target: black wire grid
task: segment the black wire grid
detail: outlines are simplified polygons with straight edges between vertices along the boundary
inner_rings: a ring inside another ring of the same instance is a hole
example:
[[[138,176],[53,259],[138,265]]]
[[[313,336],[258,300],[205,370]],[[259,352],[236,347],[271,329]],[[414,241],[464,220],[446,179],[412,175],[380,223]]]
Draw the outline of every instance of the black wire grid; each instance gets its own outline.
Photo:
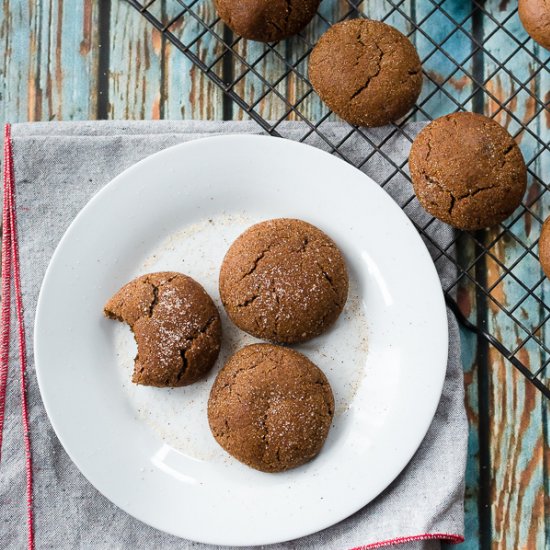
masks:
[[[278,135],[281,123],[287,120],[302,120],[304,130],[301,140],[306,141],[313,135],[321,139],[329,150],[347,160],[344,145],[353,135],[365,140],[366,158],[352,163],[359,168],[372,161],[385,164],[387,177],[380,183],[384,188],[396,174],[409,179],[407,161],[396,161],[385,154],[381,147],[398,134],[407,135],[406,122],[432,119],[459,110],[481,112],[496,119],[508,129],[520,144],[529,170],[529,185],[525,200],[514,215],[494,229],[474,233],[458,232],[454,240],[443,248],[433,238],[432,217],[416,227],[435,253],[435,262],[453,262],[458,269],[457,276],[445,290],[447,301],[464,325],[477,333],[485,344],[491,344],[546,396],[550,397],[550,340],[545,333],[545,324],[550,315],[550,285],[540,269],[537,244],[541,226],[550,205],[545,199],[550,175],[550,54],[530,40],[519,21],[516,0],[367,0],[324,0],[314,20],[302,33],[288,40],[270,44],[250,42],[232,34],[216,15],[212,0],[126,0],[138,11],[217,86],[224,92],[224,118],[231,118],[234,103],[271,135]],[[315,94],[307,77],[307,57],[320,36],[336,21],[357,17],[370,17],[392,24],[406,34],[416,46],[422,60],[425,80],[423,92],[414,110],[403,120],[377,138],[363,129],[350,126],[347,134],[337,139],[328,130],[329,122],[336,119]],[[414,199],[412,192],[410,199],[401,205],[405,210]]]

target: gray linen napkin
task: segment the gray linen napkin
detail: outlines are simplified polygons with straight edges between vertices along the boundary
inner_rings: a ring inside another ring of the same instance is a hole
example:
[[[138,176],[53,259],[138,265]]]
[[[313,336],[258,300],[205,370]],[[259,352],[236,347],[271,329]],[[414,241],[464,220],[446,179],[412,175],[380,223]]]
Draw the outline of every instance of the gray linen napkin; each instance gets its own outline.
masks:
[[[29,395],[35,480],[34,497],[37,548],[148,548],[176,548],[205,550],[209,547],[167,535],[143,524],[118,509],[95,490],[73,465],[54,434],[44,410],[34,374],[33,347],[33,324],[38,294],[45,270],[56,246],[69,224],[94,193],[125,169],[145,157],[169,146],[209,135],[225,133],[262,133],[253,122],[103,122],[59,123],[15,124],[12,129],[13,139],[22,282],[29,355]],[[456,319],[449,313],[449,363],[442,397],[432,425],[420,448],[408,466],[389,488],[373,502],[350,518],[317,534],[270,548],[277,549],[351,549],[398,538],[429,534],[463,535],[463,507],[467,436],[459,337]],[[24,500],[24,459],[22,446],[18,388],[15,377],[17,347],[14,339],[11,354],[11,376],[7,406],[5,437],[0,474],[0,548],[24,548],[26,539]],[[411,141],[399,134],[383,144],[383,151],[395,161],[405,162]],[[384,181],[394,170],[381,155],[375,155],[361,168],[376,181]],[[353,134],[340,148],[349,159],[358,162],[366,157],[370,150],[364,139]],[[397,173],[384,188],[403,206],[412,195],[410,183]],[[450,245],[454,234],[449,227],[436,221],[430,225],[430,239],[445,247]],[[434,255],[443,286],[447,288],[455,275],[452,263]],[[332,123],[322,127],[335,144],[347,137],[349,125]],[[291,139],[301,139],[307,129],[302,124],[289,122],[280,126],[280,133]],[[430,219],[414,199],[404,209],[414,222],[425,225]],[[408,542],[399,548],[439,549],[439,540]],[[387,128],[367,132],[374,142],[381,143],[387,136]],[[327,149],[327,144],[312,134],[305,142]],[[412,138],[422,126],[413,123],[404,129]]]

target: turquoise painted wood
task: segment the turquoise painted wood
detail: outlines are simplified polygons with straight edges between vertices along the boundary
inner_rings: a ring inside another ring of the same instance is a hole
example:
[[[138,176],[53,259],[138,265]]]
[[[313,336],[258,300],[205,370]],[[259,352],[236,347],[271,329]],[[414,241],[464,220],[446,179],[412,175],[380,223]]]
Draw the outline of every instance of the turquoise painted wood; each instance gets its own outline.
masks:
[[[478,374],[477,355],[477,338],[467,330],[461,329],[462,358],[464,367],[465,385],[465,399],[469,425],[468,458],[466,473],[465,512],[465,541],[459,548],[466,550],[477,550],[480,546],[479,495],[479,438],[478,423],[479,419],[477,378]],[[472,310],[473,318],[476,312]]]
[[[29,81],[30,76],[37,71],[29,68],[29,49],[31,45],[31,36],[35,35],[32,25],[35,19],[34,8],[18,1],[17,5],[2,4],[2,16],[0,20],[0,42],[3,54],[1,58],[2,67],[0,84],[2,92],[0,106],[5,119],[23,120],[32,119],[34,113],[29,112],[32,103],[29,99],[30,90]]]
[[[469,425],[468,458],[466,472],[465,505],[465,542],[458,547],[462,550],[478,550],[481,546],[480,510],[483,506],[480,491],[480,423],[479,398],[480,386],[479,382],[480,372],[478,341],[476,335],[461,327],[460,331],[465,388],[465,404]],[[457,290],[457,303],[464,314],[472,323],[477,324],[478,308],[476,301],[475,289],[471,285],[460,284]],[[471,265],[477,252],[471,245],[467,244],[459,247],[459,256],[461,265]]]
[[[110,23],[111,34],[109,60],[109,88],[110,116],[114,119],[159,119],[161,114],[162,86],[162,54],[163,46],[161,35],[152,29],[143,17],[132,20],[132,25],[126,24],[134,15],[134,11],[126,2],[115,2],[111,4]]]
[[[4,120],[49,120],[54,119],[67,120],[95,118],[98,92],[97,81],[98,42],[97,23],[97,3],[90,0],[53,0],[45,2],[14,0],[4,0],[0,5],[0,51],[2,55],[0,63],[0,107]]]
[[[4,120],[75,120],[101,117],[133,119],[182,118],[248,118],[238,107],[228,108],[221,92],[180,53],[162,39],[124,0],[1,0],[0,5],[0,107]],[[550,545],[548,406],[497,353],[480,345],[476,338],[463,329],[462,336],[467,411],[470,421],[470,432],[466,500],[466,541],[460,548],[544,548]],[[437,11],[432,0],[354,2],[365,16],[388,21],[410,35],[419,50],[428,77],[422,98],[431,97],[424,110],[433,117],[455,110],[454,99],[469,109],[478,106],[472,101],[473,83],[456,64],[464,62],[465,70],[473,70],[469,41],[460,31],[445,39],[455,29],[451,19],[463,22],[466,30],[472,29],[471,1],[446,0]],[[318,16],[299,38],[291,39],[271,49],[239,39],[235,49],[249,64],[266,55],[251,72],[236,60],[231,68],[235,76],[244,75],[234,89],[251,104],[260,99],[266,90],[262,77],[271,82],[281,79],[276,90],[297,105],[296,112],[288,114],[282,101],[271,93],[258,103],[257,111],[267,119],[320,119],[328,112],[314,93],[299,102],[308,89],[302,78],[308,74],[304,40],[313,43],[327,27]],[[547,71],[530,78],[538,70],[529,54],[519,51],[506,63],[513,76],[500,72],[492,77],[493,57],[502,60],[510,56],[515,41],[527,38],[514,14],[506,25],[511,34],[496,32],[489,16],[482,17],[488,55],[477,57],[478,67],[489,80],[480,106],[490,115],[496,112],[496,103],[519,90],[516,99],[507,104],[512,114],[500,113],[496,118],[513,132],[518,128],[513,116],[529,124],[529,129],[546,143],[550,142],[550,113],[532,100],[532,94],[542,103],[550,101],[550,75]],[[472,287],[461,286],[458,295],[462,310],[474,321],[486,315],[491,330],[502,336],[511,348],[524,337],[497,308],[477,303]],[[502,271],[497,262],[515,262],[523,248],[507,238],[493,247],[494,258],[485,265],[488,280],[496,282]],[[492,297],[508,307],[522,298],[521,286],[509,277],[494,287]],[[224,53],[219,40],[203,36],[191,49],[202,59],[214,60]],[[349,13],[348,0],[324,0],[319,13],[330,22]],[[511,228],[518,237],[534,245],[541,227],[533,216]],[[484,9],[497,20],[504,21],[515,8],[516,1],[486,0]],[[166,24],[183,8],[177,0],[156,0],[154,10]],[[203,27],[189,17],[169,30],[188,43]],[[530,300],[516,310],[522,322],[532,329],[540,320],[541,310]],[[539,154],[531,167],[550,185],[550,150]],[[514,271],[521,280],[534,282],[541,273],[530,260],[520,262]],[[546,359],[531,341],[520,354],[534,368]],[[539,152],[534,136],[527,134],[517,136],[527,160]],[[200,0],[196,6],[206,21],[216,22],[212,0]],[[549,200],[539,200],[531,208],[540,218],[550,213]],[[460,254],[471,261],[475,252],[469,242],[460,247]],[[413,17],[427,33],[415,32],[404,16]],[[540,296],[548,301],[550,282],[540,286]],[[527,47],[537,52],[545,60],[550,54],[528,42]],[[289,65],[296,66],[299,75],[283,78]],[[540,331],[550,348],[550,326]],[[211,69],[221,76],[224,62],[218,61]],[[441,44],[447,55],[434,51],[432,40]],[[526,93],[512,78],[528,81]],[[535,197],[539,185],[533,180],[529,196]],[[213,25],[219,36],[223,36],[223,24]],[[436,91],[434,83],[444,84],[446,92]],[[482,471],[480,460],[490,459]]]
[[[538,80],[538,98],[548,106],[537,117],[537,130],[542,139],[546,144],[550,144],[550,74],[545,71]],[[550,460],[550,412],[548,407],[542,407],[542,413],[544,448],[543,468],[545,473],[545,482],[544,487],[546,516],[550,515],[548,503],[548,495],[550,495]],[[543,184],[550,188],[550,149],[548,146],[539,156],[536,161],[537,173],[541,175],[541,179]],[[532,45],[536,52],[546,63],[550,58],[550,52],[545,50],[541,47]],[[550,282],[546,281],[543,288],[543,298],[546,304],[550,302]],[[543,200],[541,209],[542,219],[546,219],[550,214],[550,204]],[[546,345],[550,350],[550,327],[547,322],[544,328],[543,335]],[[547,544],[550,544],[550,521],[546,521],[546,528],[545,535]],[[550,384],[550,368],[545,371],[545,381]],[[548,354],[543,354],[543,360],[549,360]]]
[[[163,99],[164,103],[163,117],[169,119],[199,118],[212,120],[223,119],[223,94],[217,86],[176,49],[164,44],[163,53],[163,82],[164,90]],[[198,39],[192,49],[200,58],[211,59],[221,59],[215,65],[212,70],[221,76],[223,64],[221,57],[224,51],[221,41],[208,39]],[[171,32],[186,44],[190,43],[201,33],[205,30],[204,26],[195,20],[188,18],[186,24],[182,24],[180,20],[170,28]],[[207,3],[202,2],[197,7],[198,14],[210,23],[214,21],[215,16]],[[181,10],[181,4],[174,2],[167,2],[165,17],[167,21],[172,20]],[[214,27],[221,37],[223,33],[223,25],[220,23]]]
[[[413,39],[423,62],[423,66],[426,77],[421,99],[423,112],[417,114],[417,118],[424,121],[426,117],[435,118],[456,111],[461,104],[466,109],[472,110],[471,96],[474,84],[469,76],[473,70],[472,42],[465,32],[472,33],[471,3],[467,2],[447,2],[439,9],[430,1],[417,0],[415,4],[415,18],[420,24],[421,29],[413,34]],[[456,23],[463,23],[464,32],[456,30]]]
[[[492,473],[492,537],[498,548],[547,548],[550,542],[546,537],[544,479],[545,443],[543,429],[543,411],[548,405],[533,387],[522,382],[520,374],[494,350],[489,353],[489,395],[492,420],[490,438]],[[491,27],[488,23],[484,29],[488,54],[483,61],[487,84],[486,114],[492,116],[512,133],[520,144],[527,163],[531,162],[540,147],[537,137],[536,102],[532,97],[537,87],[537,77],[533,77],[534,66],[532,56],[525,50],[516,51],[517,43],[513,38],[525,36],[519,17],[515,16],[505,25],[510,35],[500,31],[491,38]],[[525,256],[513,271],[516,278],[508,276],[498,283],[504,272],[499,264],[512,265],[523,255],[525,248],[512,239],[500,239],[492,250],[493,257],[487,261],[488,282],[495,285],[490,295],[496,302],[489,305],[489,329],[514,347],[522,345],[528,335],[507,317],[496,304],[512,309],[526,295],[520,281],[530,287],[535,285],[542,275],[537,259],[530,255]],[[540,323],[542,312],[534,298],[527,298],[513,313],[528,331],[534,330]],[[535,243],[541,229],[532,216],[525,216],[512,226],[509,230],[528,246]],[[540,347],[530,339],[519,352],[519,358],[535,372],[542,364]],[[484,7],[495,19],[504,20],[513,13],[515,6],[511,3],[504,5],[496,0],[489,0]],[[498,106],[515,92],[516,96],[505,113]],[[495,77],[489,78],[496,69],[497,63],[506,61],[507,72],[500,70]],[[531,207],[537,215],[541,216],[541,201]],[[531,179],[529,183],[530,189],[539,190],[539,185]],[[520,123],[527,124],[529,131],[520,131]],[[486,239],[492,239],[497,233],[491,230]],[[510,521],[521,516],[522,522]],[[526,83],[524,90],[519,83]],[[541,295],[542,287],[536,292]],[[520,486],[522,491],[513,490]]]

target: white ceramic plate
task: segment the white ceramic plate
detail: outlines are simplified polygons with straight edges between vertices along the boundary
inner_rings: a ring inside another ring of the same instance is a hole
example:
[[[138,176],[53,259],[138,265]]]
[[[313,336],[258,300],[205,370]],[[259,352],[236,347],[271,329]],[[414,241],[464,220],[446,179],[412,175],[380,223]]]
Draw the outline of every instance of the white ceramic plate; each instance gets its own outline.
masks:
[[[365,175],[339,159],[311,147],[280,139],[255,136],[224,136],[195,141],[162,151],[129,168],[98,193],[74,220],[55,252],[42,285],[35,324],[36,369],[43,400],[56,433],[75,464],[97,489],[126,512],[161,530],[196,541],[233,545],[259,545],[293,539],[326,528],[360,509],[387,487],[412,457],[426,433],[440,397],[447,361],[447,323],[440,283],[427,250],[409,220],[387,194]],[[129,381],[135,346],[127,326],[103,318],[102,305],[119,287],[137,275],[158,270],[182,271],[198,279],[218,302],[217,277],[221,259],[233,239],[251,223],[275,217],[294,217],[306,220],[326,231],[343,250],[351,272],[351,294],[344,313],[329,333],[299,347],[324,370],[334,390],[337,406],[332,430],[320,455],[307,465],[278,475],[257,472],[232,459],[217,446],[208,429],[205,406],[212,380],[230,352],[253,338],[244,336],[223,317],[225,339],[221,357],[208,379],[188,388],[166,390],[133,386]]]

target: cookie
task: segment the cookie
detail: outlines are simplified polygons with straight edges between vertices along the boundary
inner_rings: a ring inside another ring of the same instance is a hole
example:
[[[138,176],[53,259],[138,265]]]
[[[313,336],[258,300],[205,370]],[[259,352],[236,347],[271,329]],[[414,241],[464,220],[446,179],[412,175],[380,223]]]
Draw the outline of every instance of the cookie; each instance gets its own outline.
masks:
[[[527,33],[539,44],[550,51],[550,3],[546,0],[519,0],[518,7],[518,11],[520,19]]]
[[[255,469],[266,472],[278,472],[299,466],[309,461],[319,453],[328,435],[334,412],[334,399],[330,385],[323,372],[303,355],[291,349],[268,344],[255,344],[243,348],[233,355],[219,373],[212,388],[208,403],[208,420],[213,436],[224,449],[238,460]]]
[[[221,19],[237,34],[248,39],[264,42],[270,42],[277,41],[295,34],[302,30],[311,20],[315,14],[321,0],[215,0],[216,9]]]
[[[455,227],[466,230],[475,230],[493,226],[507,218],[520,204],[526,188],[527,174],[525,163],[520,149],[509,133],[498,123],[482,115],[465,112],[444,116],[434,121],[424,128],[413,142],[409,158],[410,173],[416,194],[421,204],[430,214]]]
[[[413,45],[403,34],[393,27],[382,22],[364,19],[355,19],[336,24],[322,36],[310,55],[309,66],[309,77],[314,89],[331,110],[349,123],[360,126],[376,127],[385,125],[402,117],[413,107],[420,94],[422,86],[421,62]]]
[[[121,288],[105,305],[104,312],[106,317],[127,323],[134,334],[138,349],[132,381],[137,384],[161,387],[174,387],[192,384],[208,372],[216,361],[221,345],[221,323],[217,308],[202,286],[188,276],[172,272],[159,272],[138,277]]]
[[[550,279],[550,216],[546,218],[546,219],[542,226],[541,233],[539,241],[539,260],[542,268],[546,276]]]
[[[346,302],[348,291],[348,274],[343,256],[333,241],[319,229],[301,220],[289,219],[274,219],[254,225],[242,234],[230,247],[223,261],[220,272],[219,286],[222,302],[231,320],[241,329],[259,338],[281,343],[294,343],[306,341],[322,333],[335,322]]]

